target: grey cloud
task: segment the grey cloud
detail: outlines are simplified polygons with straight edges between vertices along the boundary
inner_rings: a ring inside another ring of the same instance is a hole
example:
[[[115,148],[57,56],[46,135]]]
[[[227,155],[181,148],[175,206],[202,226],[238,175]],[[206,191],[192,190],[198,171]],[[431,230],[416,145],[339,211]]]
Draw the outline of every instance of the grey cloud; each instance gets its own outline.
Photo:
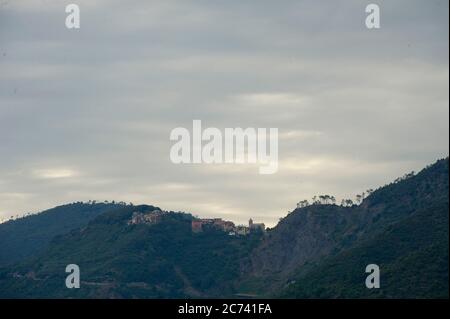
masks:
[[[189,211],[203,216],[222,216],[243,222],[251,216],[273,224],[301,199],[325,192],[347,197],[367,188],[378,186],[412,169],[416,170],[440,157],[448,155],[448,1],[379,1],[382,12],[381,30],[367,30],[364,25],[366,1],[228,1],[80,1],[82,23],[80,31],[69,31],[64,26],[64,7],[59,1],[18,1],[0,5],[0,215],[8,216],[42,209],[69,201],[93,199],[110,199],[150,203],[169,209]],[[169,160],[170,130],[177,126],[191,127],[193,119],[201,119],[205,127],[278,127],[280,131],[280,170],[273,176],[258,176],[256,166],[174,166]]]

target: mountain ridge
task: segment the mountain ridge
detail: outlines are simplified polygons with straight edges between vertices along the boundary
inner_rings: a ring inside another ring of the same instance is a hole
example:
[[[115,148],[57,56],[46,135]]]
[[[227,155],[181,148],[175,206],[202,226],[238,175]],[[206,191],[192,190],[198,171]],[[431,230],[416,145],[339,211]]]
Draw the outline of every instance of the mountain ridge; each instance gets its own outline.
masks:
[[[346,207],[341,207],[334,205],[313,205],[296,209],[282,220],[272,233],[270,238],[264,242],[253,252],[244,268],[248,283],[243,284],[244,289],[276,290],[280,290],[288,283],[294,281],[301,274],[307,272],[309,268],[323,256],[332,257],[344,251],[353,247],[363,240],[369,240],[377,236],[391,225],[399,222],[419,210],[427,207],[437,202],[443,202],[448,208],[448,158],[438,161],[415,175],[409,175],[404,179],[400,179],[376,190],[358,206]]]
[[[54,237],[46,251],[14,266],[0,268],[0,283],[4,288],[0,293],[1,298],[43,297],[54,298],[208,298],[234,297],[245,295],[264,297],[305,298],[448,298],[448,268],[448,216],[448,158],[438,161],[415,175],[410,175],[376,190],[359,205],[344,207],[332,204],[316,204],[296,209],[285,217],[264,235],[255,233],[248,236],[230,236],[221,230],[209,229],[195,234],[190,227],[194,217],[190,214],[169,212],[159,224],[129,224],[132,213],[159,210],[157,206],[145,205],[120,207],[97,215],[84,225]],[[389,285],[387,289],[369,290],[364,287],[364,264],[377,258],[382,270],[382,282]],[[78,263],[82,271],[82,289],[74,291],[64,287],[64,266],[70,263]],[[414,281],[422,287],[414,290]],[[412,268],[405,267],[409,263],[414,263]]]
[[[71,230],[84,226],[98,215],[122,206],[122,204],[108,203],[89,203],[78,202],[57,206],[39,213],[4,222],[0,226],[0,241],[1,245],[0,254],[0,266],[9,264],[23,260],[31,255],[35,255],[45,250],[50,242],[54,237],[68,232]]]

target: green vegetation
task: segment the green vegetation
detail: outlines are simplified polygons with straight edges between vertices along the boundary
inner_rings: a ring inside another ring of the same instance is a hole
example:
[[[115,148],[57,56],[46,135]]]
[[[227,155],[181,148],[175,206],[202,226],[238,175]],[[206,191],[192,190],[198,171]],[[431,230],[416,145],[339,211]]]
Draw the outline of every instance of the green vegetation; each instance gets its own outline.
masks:
[[[18,261],[17,264],[0,268],[0,298],[133,298],[234,297],[240,294],[265,297],[300,298],[448,298],[449,203],[448,194],[448,159],[444,159],[416,174],[408,174],[388,185],[360,195],[357,206],[350,200],[344,200],[341,206],[336,205],[333,195],[323,195],[316,198],[311,205],[306,201],[300,202],[298,208],[282,219],[278,225],[265,234],[253,233],[248,236],[231,236],[215,228],[205,228],[204,232],[192,233],[190,214],[170,212],[157,217],[156,222],[128,224],[134,212],[149,213],[159,208],[147,205],[133,206],[106,204],[74,204],[58,207],[38,215],[0,225],[1,257],[5,262]],[[79,265],[81,270],[81,289],[67,289],[65,285],[65,266],[73,263]],[[381,288],[369,290],[365,286],[365,266],[373,263],[379,265],[381,270]]]
[[[404,298],[426,298],[448,296],[448,264],[448,159],[443,159],[423,170],[418,174],[408,174],[392,183],[374,191],[358,205],[342,206],[317,202],[305,207],[303,201],[297,209],[284,218],[273,230],[266,240],[254,250],[246,267],[240,289],[248,293],[263,292],[265,296],[281,296],[285,298],[360,298],[375,297]],[[380,264],[384,289],[376,290],[368,290],[365,286],[365,266],[372,263]],[[414,280],[420,285],[415,287]]]
[[[309,272],[299,278],[296,282],[281,293],[281,297],[298,298],[409,298],[448,298],[448,249],[449,245],[448,236],[448,202],[422,211],[416,212],[405,220],[389,227],[383,232],[374,238],[361,243],[356,247],[341,253],[320,263]],[[381,271],[381,288],[368,290],[365,286],[365,267],[372,263],[379,264]]]
[[[448,275],[449,238],[448,159],[444,159],[425,169],[417,175],[409,174],[391,184],[377,190],[362,205],[360,214],[373,215],[364,228],[364,233],[352,248],[341,250],[337,255],[322,258],[311,266],[298,268],[294,283],[281,290],[279,296],[287,298],[449,298]],[[381,271],[381,288],[369,290],[365,286],[365,266],[372,263],[379,264]]]
[[[72,232],[54,240],[49,250],[43,257],[37,258],[13,268],[22,278],[10,278],[3,281],[3,286],[8,288],[0,292],[0,297],[11,296],[11,292],[15,292],[14,297],[66,297],[85,298],[94,296],[132,298],[163,298],[221,296],[234,294],[233,279],[239,275],[239,264],[242,257],[248,255],[250,251],[259,241],[260,235],[256,234],[244,238],[231,236],[222,231],[211,229],[198,234],[191,231],[191,215],[173,212],[166,214],[161,222],[153,225],[144,224],[127,225],[134,211],[143,212],[152,211],[156,207],[148,206],[135,206],[121,209],[99,216],[84,229]],[[79,265],[82,273],[82,290],[69,290],[64,286],[65,266],[72,263]],[[32,268],[33,275],[29,274]]]
[[[47,247],[53,237],[64,234],[74,229],[85,226],[90,221],[102,213],[121,207],[121,205],[110,203],[83,203],[79,202],[53,208],[35,215],[31,215],[26,217],[13,220],[0,224],[0,241],[1,245],[0,254],[0,266],[17,262],[43,252]]]

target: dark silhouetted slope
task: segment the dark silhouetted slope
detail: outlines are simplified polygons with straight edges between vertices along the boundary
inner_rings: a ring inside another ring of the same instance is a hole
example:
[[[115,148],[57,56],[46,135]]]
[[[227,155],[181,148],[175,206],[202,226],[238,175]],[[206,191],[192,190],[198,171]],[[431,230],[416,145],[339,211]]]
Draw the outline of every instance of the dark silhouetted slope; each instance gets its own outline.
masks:
[[[325,269],[314,271],[326,261],[353,252],[365,242],[367,246],[357,251],[362,252],[367,251],[367,256],[375,258],[370,263],[382,262],[382,257],[369,248],[378,243],[391,251],[386,252],[401,260],[414,257],[418,265],[427,256],[428,248],[412,246],[397,246],[394,237],[387,241],[382,241],[393,227],[400,233],[405,229],[409,229],[412,237],[403,237],[398,240],[424,242],[428,239],[434,239],[430,245],[434,251],[440,247],[440,259],[430,259],[443,267],[439,274],[448,273],[448,266],[441,263],[448,254],[448,241],[443,240],[448,234],[448,159],[444,159],[426,168],[416,175],[412,175],[380,188],[374,192],[360,206],[342,207],[331,205],[313,205],[295,210],[280,222],[258,248],[253,251],[245,265],[241,289],[246,292],[264,291],[266,295],[271,295],[280,290],[282,291],[301,278],[305,278],[296,287],[303,286],[306,281],[310,284],[309,289],[301,289],[297,294],[292,287],[281,295],[288,297],[303,296],[320,297],[320,293],[305,295],[305,290],[310,292],[316,283],[312,278],[319,277],[322,272],[335,275],[333,281],[322,280],[317,286],[330,293],[327,297],[346,296],[346,291],[333,295],[334,279],[346,273],[342,270]],[[361,259],[361,263],[348,262],[353,266],[354,275],[359,287],[365,289],[364,280],[365,276],[363,264],[368,260]],[[415,293],[411,286],[406,285],[407,294],[402,294],[393,288],[388,295],[392,297],[411,297],[426,296],[425,291]],[[421,220],[426,225],[435,225],[435,220],[440,220],[439,228],[429,228],[428,232],[438,234],[427,238],[426,228],[419,228]],[[426,267],[418,268],[419,273],[416,277],[428,278]],[[434,290],[433,296],[442,295],[445,287],[441,285],[441,289]],[[352,294],[353,297],[366,296],[365,294]],[[409,279],[398,278],[399,283]],[[393,267],[399,267],[399,264],[388,264]],[[412,225],[417,225],[417,232],[413,229]],[[443,281],[448,277],[441,276]]]
[[[0,225],[0,265],[5,265],[20,261],[24,259],[42,252],[47,248],[50,241],[54,236],[64,234],[74,229],[84,226],[91,220],[97,216],[107,211],[120,207],[120,205],[105,203],[92,204],[82,203],[74,203],[60,206],[47,210],[38,214],[29,216],[6,222]]]
[[[152,206],[127,206],[98,214],[94,219],[88,218],[76,228],[72,222],[55,221],[64,214],[52,214],[44,225],[66,225],[65,229],[58,227],[50,244],[41,253],[10,267],[0,268],[0,297],[7,298],[125,298],[232,297],[238,294],[247,294],[265,297],[304,298],[448,298],[448,159],[444,159],[426,168],[416,175],[410,174],[375,191],[358,206],[347,207],[317,204],[297,209],[281,220],[279,224],[265,235],[231,236],[224,232],[212,229],[194,234],[191,229],[192,216],[188,214],[168,212],[154,223],[128,224],[134,213],[152,214],[159,209]],[[369,291],[365,286],[365,266],[372,263],[380,265],[382,289]],[[67,289],[65,285],[65,266],[74,263],[81,267],[81,289]],[[46,231],[37,223],[29,228],[31,234]],[[71,212],[68,217],[79,220],[77,213]],[[50,241],[50,235],[46,235],[45,242]]]
[[[414,213],[405,219],[389,227],[373,238],[362,242],[355,247],[320,263],[309,272],[302,276],[291,286],[282,292],[281,296],[291,298],[373,298],[377,297],[392,298],[448,298],[448,251],[449,247],[448,232],[448,202],[439,204]],[[381,289],[367,289],[365,285],[365,279],[367,275],[364,271],[368,264],[376,264],[380,267],[381,277]]]
[[[239,274],[239,262],[259,241],[259,236],[233,237],[222,231],[212,229],[194,234],[191,229],[192,216],[188,214],[168,212],[155,224],[146,224],[128,225],[134,212],[148,213],[158,209],[152,206],[141,206],[127,207],[100,215],[86,227],[54,239],[48,251],[43,256],[17,266],[0,272],[0,281],[4,288],[0,293],[0,297],[47,297],[51,298],[64,297],[87,298],[91,297],[112,298],[165,298],[188,297],[216,297],[234,294],[233,283]],[[80,267],[82,275],[82,289],[67,289],[64,284],[66,275],[64,271],[67,264],[76,264]]]

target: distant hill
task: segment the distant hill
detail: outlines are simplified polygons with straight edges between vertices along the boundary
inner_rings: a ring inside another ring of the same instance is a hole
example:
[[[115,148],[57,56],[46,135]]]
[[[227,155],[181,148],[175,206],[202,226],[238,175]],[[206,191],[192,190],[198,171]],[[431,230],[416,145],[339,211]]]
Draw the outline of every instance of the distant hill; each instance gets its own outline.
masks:
[[[117,207],[104,207],[105,211],[81,225],[62,230],[51,240],[46,236],[47,247],[14,265],[0,268],[0,298],[176,298],[193,297],[198,298],[247,296],[293,298],[448,298],[448,213],[449,158],[438,161],[416,174],[410,174],[376,190],[359,205],[344,207],[332,204],[315,204],[294,210],[266,234],[254,233],[248,236],[231,236],[221,230],[207,229],[199,233],[192,232],[191,225],[193,218],[190,214],[170,212],[155,217],[160,208],[148,205]],[[81,271],[81,289],[67,289],[65,285],[65,266],[72,263],[79,264]],[[369,290],[365,286],[365,266],[372,263],[379,264],[381,271],[381,288]],[[136,214],[147,214],[152,222],[134,224],[130,222]],[[30,228],[30,233],[43,231],[38,224]],[[53,224],[61,215],[49,217]],[[4,250],[2,244],[3,255],[12,254]],[[72,218],[78,214],[71,213]]]
[[[252,247],[259,243],[260,237],[256,234],[245,237],[229,236],[226,232],[212,229],[194,234],[191,229],[192,215],[183,213],[167,212],[157,224],[128,224],[134,213],[150,213],[159,208],[145,205],[131,207],[126,207],[100,215],[85,227],[54,239],[48,251],[42,256],[0,272],[0,283],[4,289],[0,290],[0,297],[64,297],[87,298],[91,297],[114,298],[167,298],[225,296],[233,293],[232,285],[239,272],[240,259],[249,253]],[[82,273],[82,281],[83,289],[69,290],[64,286],[65,266],[72,263],[79,265]]]
[[[102,203],[90,204],[81,202],[56,207],[37,214],[13,220],[0,224],[0,266],[9,264],[20,261],[40,253],[47,249],[51,239],[57,235],[68,233],[71,230],[87,225],[87,223],[99,215],[110,210],[121,207],[121,205],[109,203]]]
[[[374,192],[359,206],[341,207],[334,205],[313,205],[296,210],[283,219],[260,246],[251,254],[244,268],[245,275],[241,287],[245,292],[264,291],[269,295],[278,294],[287,298],[350,297],[354,298],[383,296],[388,297],[437,297],[448,296],[448,221],[448,159],[439,161],[416,175],[412,175],[380,188]],[[369,290],[365,288],[365,266],[371,263],[378,263],[384,275],[385,289]],[[428,285],[422,281],[429,281]]]
[[[378,235],[362,242],[351,249],[321,262],[309,272],[299,277],[296,283],[281,292],[280,296],[290,298],[438,298],[448,298],[449,285],[448,276],[449,241],[448,236],[448,202],[439,204],[426,210],[417,211],[402,221],[388,227]],[[366,276],[364,270],[367,265],[375,263],[381,268],[381,289],[367,289],[364,284]]]

